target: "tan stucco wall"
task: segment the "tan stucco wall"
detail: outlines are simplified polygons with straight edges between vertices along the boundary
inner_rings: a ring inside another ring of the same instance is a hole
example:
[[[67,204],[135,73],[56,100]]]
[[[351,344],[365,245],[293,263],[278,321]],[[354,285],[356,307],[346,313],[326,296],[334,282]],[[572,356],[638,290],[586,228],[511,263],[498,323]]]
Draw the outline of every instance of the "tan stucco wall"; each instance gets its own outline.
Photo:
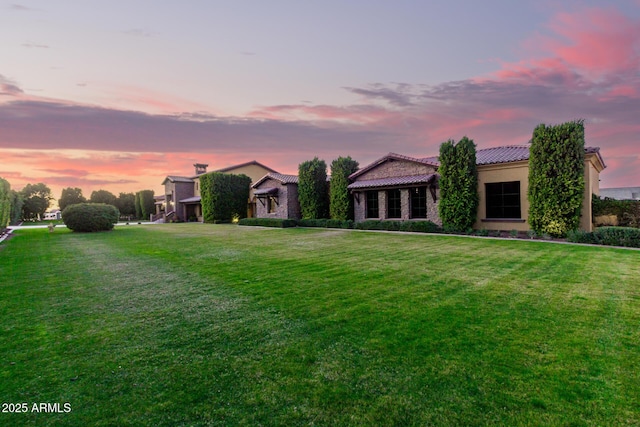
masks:
[[[484,165],[478,166],[478,183],[479,199],[478,216],[473,228],[492,230],[511,230],[528,231],[530,227],[527,221],[529,208],[528,194],[528,176],[529,172],[528,161],[491,165]],[[485,183],[520,181],[521,215],[525,222],[495,221],[483,221],[486,217],[486,206]],[[604,167],[595,154],[588,154],[585,158],[585,167],[584,171],[585,187],[580,224],[580,229],[587,231],[593,231],[591,196],[593,194],[599,195],[599,173]]]
[[[529,170],[527,161],[517,162],[490,165],[482,165],[478,166],[478,184],[479,202],[477,219],[474,225],[474,229],[501,230],[511,230],[526,231],[531,229],[526,221],[529,208],[529,202],[527,197],[528,189],[528,176]],[[506,221],[502,222],[488,221],[483,221],[486,217],[486,203],[485,184],[490,183],[507,182],[520,181],[520,191],[521,215],[525,222],[516,222]]]
[[[585,170],[584,174],[585,182],[585,187],[580,225],[580,229],[587,231],[593,231],[592,214],[592,194],[599,195],[599,172],[604,168],[595,154],[590,154],[585,157]]]

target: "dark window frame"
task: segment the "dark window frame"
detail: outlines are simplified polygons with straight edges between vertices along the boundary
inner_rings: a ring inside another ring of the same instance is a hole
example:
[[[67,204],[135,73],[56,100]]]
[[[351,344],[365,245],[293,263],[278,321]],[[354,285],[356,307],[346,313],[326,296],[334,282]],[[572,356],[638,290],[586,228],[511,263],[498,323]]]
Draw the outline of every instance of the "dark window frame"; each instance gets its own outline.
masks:
[[[391,189],[387,191],[387,218],[399,219],[402,217],[401,198],[401,189]]]
[[[522,219],[521,186],[521,181],[509,181],[507,182],[485,183],[486,206],[486,219]]]
[[[377,190],[366,191],[365,196],[365,218],[379,218],[379,195]]]
[[[420,187],[413,187],[409,189],[410,197],[410,204],[411,218],[420,219],[427,219],[427,187],[425,186]]]

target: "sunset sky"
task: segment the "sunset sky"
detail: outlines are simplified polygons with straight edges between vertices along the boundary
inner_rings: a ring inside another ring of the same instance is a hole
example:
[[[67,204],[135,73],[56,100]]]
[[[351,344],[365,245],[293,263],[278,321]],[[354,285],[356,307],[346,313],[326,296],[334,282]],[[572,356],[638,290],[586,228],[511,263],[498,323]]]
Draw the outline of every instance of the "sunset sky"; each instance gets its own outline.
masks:
[[[93,190],[105,189],[115,193],[154,189],[158,195],[165,175],[191,175],[194,163],[209,163],[209,171],[254,159],[282,173],[297,173],[297,164],[317,156],[329,163],[337,157],[349,155],[363,166],[389,152],[421,157],[436,155],[442,141],[469,136],[479,148],[528,143],[536,125],[585,119],[587,146],[599,146],[607,167],[601,175],[601,187],[640,186],[640,0],[531,0],[436,0],[426,1],[328,0],[218,1],[212,0],[0,1],[0,173],[17,191],[28,183],[46,182],[57,199],[64,187],[80,187],[87,198]]]

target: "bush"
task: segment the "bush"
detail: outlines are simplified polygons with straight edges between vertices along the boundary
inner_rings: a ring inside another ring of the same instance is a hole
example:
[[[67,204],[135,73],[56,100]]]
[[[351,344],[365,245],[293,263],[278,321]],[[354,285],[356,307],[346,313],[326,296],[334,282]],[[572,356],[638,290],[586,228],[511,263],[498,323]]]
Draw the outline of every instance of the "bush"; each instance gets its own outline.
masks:
[[[568,240],[577,243],[587,243],[612,246],[633,247],[640,248],[640,229],[629,227],[601,227],[590,233],[586,232],[576,231],[568,234]]]
[[[119,218],[119,211],[115,206],[101,203],[82,203],[68,206],[62,213],[62,220],[69,229],[80,232],[86,232],[107,231],[113,229]]]
[[[283,228],[296,227],[298,223],[294,220],[290,219],[264,218],[243,218],[238,221],[238,224],[244,226],[259,226],[270,227]]]
[[[630,227],[640,227],[640,201],[634,200],[618,200],[606,197],[601,199],[594,194],[592,197],[592,205],[594,218],[598,216],[611,215],[615,215],[618,221],[618,225]]]
[[[441,227],[430,221],[392,221],[370,220],[361,222],[355,224],[354,228],[364,230],[404,231],[411,232],[434,233],[441,232]]]
[[[549,234],[555,237],[563,237],[571,230],[575,230],[579,227],[584,187],[584,124],[582,120],[578,120],[555,126],[540,125],[535,128],[530,149],[528,198],[530,203],[528,221],[534,231],[539,234]]]
[[[219,223],[230,222],[235,218],[241,219],[246,217],[247,213],[247,201],[249,197],[251,178],[245,175],[241,175],[227,174],[219,172],[212,172],[200,176],[201,199],[203,218],[205,223]]]

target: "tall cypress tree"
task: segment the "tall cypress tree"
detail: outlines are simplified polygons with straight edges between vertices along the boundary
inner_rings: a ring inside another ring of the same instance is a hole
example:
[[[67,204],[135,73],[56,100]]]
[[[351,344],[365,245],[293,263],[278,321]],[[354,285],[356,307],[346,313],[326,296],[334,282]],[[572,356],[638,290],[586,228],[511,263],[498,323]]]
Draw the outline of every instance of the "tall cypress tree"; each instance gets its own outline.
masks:
[[[325,162],[316,157],[312,160],[303,162],[299,166],[298,193],[302,219],[313,219],[326,218],[328,214],[328,196],[327,191],[328,187],[326,181],[327,175],[326,173],[327,167]]]
[[[331,163],[330,196],[330,216],[332,219],[343,220],[353,219],[353,198],[350,196],[347,188],[349,184],[348,176],[357,171],[360,163],[348,157],[339,157]]]
[[[579,225],[585,184],[584,179],[584,151],[585,141],[583,120],[577,120],[553,126],[541,124],[535,128],[530,149],[528,198],[530,203],[528,219],[529,224],[534,231],[541,234],[545,233],[554,236],[564,236],[568,231],[577,229]]]
[[[472,227],[476,219],[479,200],[477,187],[478,183],[478,177],[476,159],[476,145],[472,140],[465,136],[456,144],[452,139],[441,144],[439,160],[440,164],[438,171],[440,175],[439,185],[440,189],[439,214],[445,228],[461,231],[466,231]]]

